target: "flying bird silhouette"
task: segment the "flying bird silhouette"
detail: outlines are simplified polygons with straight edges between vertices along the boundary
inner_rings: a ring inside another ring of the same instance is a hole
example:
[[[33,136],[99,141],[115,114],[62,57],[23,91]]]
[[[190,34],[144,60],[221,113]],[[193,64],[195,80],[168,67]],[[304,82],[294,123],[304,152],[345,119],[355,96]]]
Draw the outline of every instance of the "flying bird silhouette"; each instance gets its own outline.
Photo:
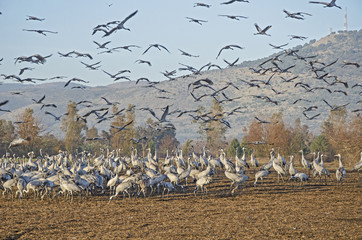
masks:
[[[270,25],[266,27],[263,29],[262,29],[258,26],[259,25],[255,23],[254,25],[256,28],[258,32],[253,34],[256,35],[263,35],[272,36],[268,34],[265,32],[270,29],[272,26]]]
[[[340,9],[343,9],[339,6],[338,6],[335,4],[336,0],[332,0],[332,1],[328,3],[328,2],[313,1],[309,1],[309,3],[317,4],[321,4],[325,6],[323,7],[336,7]]]

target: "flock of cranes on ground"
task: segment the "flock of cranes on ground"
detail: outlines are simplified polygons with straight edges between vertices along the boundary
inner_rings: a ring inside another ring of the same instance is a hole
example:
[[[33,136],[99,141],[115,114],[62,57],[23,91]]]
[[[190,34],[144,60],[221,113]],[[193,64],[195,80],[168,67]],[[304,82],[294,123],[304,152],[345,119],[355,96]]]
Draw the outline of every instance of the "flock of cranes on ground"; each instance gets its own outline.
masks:
[[[163,197],[165,193],[181,191],[185,193],[192,179],[195,184],[194,192],[195,196],[199,190],[207,195],[207,186],[213,181],[213,177],[219,172],[218,178],[221,174],[231,181],[230,192],[233,195],[249,178],[247,171],[255,174],[254,186],[258,186],[258,180],[262,184],[265,177],[275,171],[278,176],[278,181],[285,181],[285,176],[290,176],[289,180],[295,180],[300,181],[300,186],[309,179],[308,175],[315,177],[319,176],[319,182],[324,175],[326,184],[326,178],[331,172],[324,167],[323,154],[315,153],[311,163],[305,159],[303,151],[301,149],[301,165],[309,173],[298,172],[294,165],[294,156],[291,156],[289,163],[280,154],[279,147],[277,153],[271,148],[270,159],[266,164],[260,166],[254,155],[254,149],[251,154],[249,164],[246,158],[246,152],[244,147],[242,157],[235,156],[234,161],[227,158],[225,152],[221,148],[219,158],[214,158],[204,149],[200,156],[194,153],[185,159],[181,150],[172,156],[167,155],[163,161],[159,161],[156,153],[153,157],[149,148],[147,157],[141,158],[134,148],[130,157],[121,157],[118,151],[106,152],[102,150],[99,156],[83,152],[76,155],[72,155],[61,151],[56,155],[52,156],[40,154],[36,159],[34,152],[28,153],[28,159],[14,156],[3,156],[0,160],[0,186],[3,190],[2,195],[10,194],[11,198],[15,197],[23,198],[25,194],[33,193],[34,198],[45,198],[52,199],[61,195],[72,200],[74,194],[81,196],[108,194],[104,191],[109,188],[110,201],[120,194],[137,197],[143,194],[144,197],[159,194]],[[337,154],[339,166],[335,173],[337,182],[342,184],[347,172],[342,164],[341,155]],[[351,169],[359,172],[362,166],[362,151],[361,160]],[[224,170],[224,174],[219,173]]]

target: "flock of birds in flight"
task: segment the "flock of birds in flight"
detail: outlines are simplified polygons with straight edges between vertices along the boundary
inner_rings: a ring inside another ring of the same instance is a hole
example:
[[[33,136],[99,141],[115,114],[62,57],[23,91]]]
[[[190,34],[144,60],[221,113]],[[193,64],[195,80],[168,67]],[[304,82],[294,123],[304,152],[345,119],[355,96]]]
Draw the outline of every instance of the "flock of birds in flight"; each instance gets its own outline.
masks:
[[[283,95],[286,91],[281,91],[275,88],[272,83],[277,76],[282,79],[282,83],[293,83],[294,87],[304,89],[306,93],[322,90],[333,93],[349,94],[345,91],[340,89],[331,90],[328,86],[344,85],[345,89],[349,88],[348,83],[329,73],[326,69],[337,63],[340,59],[327,63],[316,60],[316,56],[303,56],[296,50],[283,50],[288,44],[277,45],[269,44],[273,49],[282,50],[280,54],[266,60],[250,70],[255,74],[262,76],[267,76],[268,80],[255,79],[249,80],[237,79],[242,85],[238,85],[234,82],[226,82],[224,86],[218,89],[215,87],[214,80],[207,78],[200,78],[188,84],[188,92],[195,102],[202,101],[203,98],[210,97],[220,103],[227,103],[242,98],[242,96],[230,97],[225,89],[232,88],[239,90],[245,85],[251,88],[259,88],[268,87],[276,96]],[[226,117],[243,112],[241,106],[225,111],[220,115],[213,115],[209,112],[201,115],[195,115],[198,109],[186,110],[178,109],[171,111],[171,105],[163,106],[161,116],[157,116],[154,110],[148,107],[138,107],[137,110],[149,112],[159,123],[168,122],[167,117],[176,113],[178,118],[186,114],[195,120],[204,122],[219,121],[229,128],[232,128]],[[285,76],[297,65],[282,67],[283,59],[288,57],[305,63],[313,74],[327,86],[312,86],[304,81],[295,82],[298,76],[289,77]],[[121,30],[132,31],[125,25],[138,13],[137,9],[121,21],[113,21],[98,25],[93,28],[92,35],[103,33],[102,37],[107,37]],[[87,121],[87,117],[94,114],[98,123],[108,120],[128,110],[124,108],[114,114],[109,114],[109,107],[120,103],[110,101],[106,98],[102,97],[107,107],[91,110],[79,117],[79,120]],[[130,73],[130,69],[121,70],[116,73],[111,73],[101,68],[101,60],[90,64],[83,61],[79,62],[90,70],[101,70],[114,81],[123,80],[133,81],[124,73]],[[180,63],[179,71],[186,71],[190,73],[182,77],[197,77],[202,75],[202,71],[223,68],[210,62],[199,68]],[[40,78],[21,78],[25,71],[31,71],[35,68],[25,67],[20,69],[19,74],[0,74],[6,80],[12,80],[22,83],[34,83],[47,80]],[[97,45],[97,49],[101,50],[98,54],[112,53],[121,49],[131,52],[133,48],[142,48],[136,45],[131,45],[109,48],[110,40],[103,43],[92,41]],[[15,64],[25,62],[35,64],[43,64],[53,55],[43,56],[36,54],[29,56],[15,57]],[[66,53],[58,52],[59,57],[66,58],[82,58],[93,60],[93,56],[88,53],[82,53],[74,50]],[[146,82],[148,87],[153,88],[161,93],[169,93],[168,91],[157,87],[160,82],[152,81],[147,78],[143,77],[136,80],[135,83]],[[312,114],[319,106],[304,106],[303,114],[307,120],[316,119],[321,113]],[[278,106],[281,102],[270,96],[254,94],[250,97]],[[57,104],[45,102],[46,94],[38,99],[32,99],[33,103],[41,105],[40,109],[47,108],[57,108]],[[312,14],[304,12],[290,12],[284,9],[285,17],[301,20]],[[143,56],[153,49],[170,52],[165,46],[156,43],[148,46],[142,53]],[[335,105],[322,98],[324,104],[332,111],[339,111],[350,103]],[[245,49],[241,46],[232,44],[223,47],[219,50],[216,59],[220,57],[224,51]],[[272,26],[261,27],[255,22],[256,31],[253,35],[262,35],[269,36],[268,31]],[[54,31],[35,29],[23,29],[23,31],[34,32],[45,36],[58,33]],[[89,81],[74,77],[65,82],[64,88],[73,83],[89,83]],[[336,5],[336,0],[329,2],[323,2],[309,1],[313,4],[321,4],[325,7],[341,7]],[[161,72],[171,81],[175,79],[176,70]],[[218,15],[237,21],[248,17],[243,16],[227,15]],[[202,25],[208,21],[189,17],[185,17],[191,22]],[[304,103],[312,103],[308,98],[294,99],[291,104]],[[185,57],[196,58],[200,56],[178,49]],[[53,117],[55,121],[60,121],[63,115],[58,116],[46,110],[45,114]],[[134,62],[152,67],[151,61],[139,59]],[[3,100],[0,104],[0,111],[9,112],[11,111],[3,108],[10,100]],[[43,21],[46,19],[28,15],[27,21]],[[227,5],[239,2],[249,3],[245,0],[231,0],[220,4]],[[344,61],[342,67],[351,65],[360,68],[359,63]],[[75,104],[79,105],[91,107],[92,102],[84,100]],[[228,67],[236,66],[239,58],[231,62],[224,60]],[[195,3],[193,7],[201,7],[210,8],[211,5],[203,3]],[[132,123],[128,122],[123,126],[110,126],[121,131]],[[261,123],[274,123],[255,116],[254,119]],[[291,39],[307,39],[302,36],[290,35]],[[84,85],[77,84],[71,87],[85,89]],[[66,76],[57,76],[48,79],[64,79]],[[357,83],[350,88],[362,87],[361,83]],[[20,95],[24,92],[12,91],[13,95]],[[359,114],[362,109],[356,109],[351,111]],[[169,123],[165,126],[174,128],[173,124]],[[166,96],[158,96],[159,98],[170,99]]]

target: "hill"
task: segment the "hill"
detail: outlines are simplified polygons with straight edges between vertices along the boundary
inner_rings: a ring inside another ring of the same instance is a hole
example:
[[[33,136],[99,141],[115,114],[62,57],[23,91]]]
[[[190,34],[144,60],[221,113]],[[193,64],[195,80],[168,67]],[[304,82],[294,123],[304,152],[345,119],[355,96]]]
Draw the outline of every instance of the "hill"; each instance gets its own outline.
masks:
[[[227,86],[231,81],[238,89],[230,86],[215,96],[219,101],[227,98],[239,98],[233,101],[226,101],[222,104],[226,112],[240,106],[241,113],[229,116],[225,119],[231,124],[232,128],[227,131],[227,138],[237,137],[241,139],[243,127],[247,127],[255,116],[264,119],[268,119],[272,113],[282,111],[286,122],[292,124],[296,118],[300,118],[303,124],[308,125],[311,131],[317,132],[322,122],[329,114],[330,107],[324,103],[323,99],[333,105],[339,105],[346,104],[349,111],[361,108],[360,97],[361,87],[352,87],[357,83],[361,83],[361,69],[354,66],[344,66],[343,61],[362,63],[362,30],[358,31],[340,32],[329,35],[317,41],[313,40],[307,43],[288,50],[296,54],[287,54],[283,51],[279,51],[272,55],[258,60],[244,62],[238,65],[220,70],[216,69],[202,72],[198,75],[192,75],[158,83],[152,86],[146,82],[120,82],[105,86],[91,87],[72,83],[65,88],[63,82],[52,82],[48,81],[41,84],[27,84],[5,83],[0,86],[1,100],[9,99],[9,103],[1,109],[10,109],[10,113],[0,112],[0,118],[10,120],[16,120],[25,108],[33,108],[35,115],[44,124],[45,131],[61,138],[60,122],[55,120],[50,116],[44,114],[45,109],[57,115],[65,114],[68,101],[78,101],[87,100],[92,102],[91,106],[79,105],[79,114],[84,114],[91,110],[106,106],[106,102],[100,97],[104,97],[113,102],[119,102],[119,108],[126,108],[130,104],[136,105],[136,109],[147,107],[154,109],[157,115],[161,115],[163,106],[170,105],[170,112],[176,112],[167,118],[175,125],[178,139],[182,142],[189,138],[194,139],[198,137],[197,131],[198,125],[191,124],[192,118],[186,114],[181,117],[177,117],[179,111],[195,109],[199,106],[203,106],[207,109],[211,106],[213,97],[209,96],[203,98],[199,101],[195,101],[188,88],[189,84],[203,78],[208,78],[213,81],[212,89],[217,90]],[[109,130],[110,121],[105,121],[96,125],[96,120],[93,116],[88,119],[88,127],[95,125],[100,130]],[[147,111],[136,110],[136,124],[144,124],[147,118],[152,117]],[[32,99],[39,99],[46,94],[45,103],[55,103],[57,108],[40,109],[41,105],[35,103]],[[302,111],[311,106],[318,106],[317,110],[308,113],[309,117],[316,114],[321,115],[310,121],[303,115]],[[210,88],[202,87],[193,91],[195,97],[213,93]],[[323,74],[328,73],[327,78],[317,79],[312,67],[321,68],[336,61],[317,74]],[[241,80],[247,81],[256,80],[260,87],[251,87]],[[269,96],[277,105],[254,96],[256,96]],[[264,74],[256,73],[251,69],[258,70],[273,68]],[[296,84],[298,82],[309,85],[309,91]],[[295,65],[288,71],[276,71],[276,65],[282,70]],[[266,81],[270,78],[271,85],[262,84],[259,80]],[[293,104],[296,100],[302,98],[311,102],[300,102]],[[274,58],[275,65],[271,60],[259,67],[261,63]],[[14,95],[12,91],[20,91],[22,95]],[[288,83],[282,79],[296,78]],[[333,84],[336,80],[346,82],[348,86],[338,82]],[[72,88],[75,86],[82,86],[86,89]]]

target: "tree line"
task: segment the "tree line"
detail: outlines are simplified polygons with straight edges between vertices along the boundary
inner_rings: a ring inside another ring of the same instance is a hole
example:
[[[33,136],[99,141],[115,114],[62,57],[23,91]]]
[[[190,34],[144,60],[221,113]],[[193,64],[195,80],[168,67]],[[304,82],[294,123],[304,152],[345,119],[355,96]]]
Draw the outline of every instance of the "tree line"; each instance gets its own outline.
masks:
[[[65,150],[70,153],[85,151],[96,153],[102,149],[109,148],[110,150],[117,149],[122,156],[129,156],[133,148],[144,156],[149,147],[154,155],[155,151],[160,157],[164,157],[167,153],[171,154],[178,149],[182,149],[185,157],[193,152],[201,154],[204,146],[212,156],[218,156],[220,149],[226,150],[228,157],[232,159],[236,155],[241,156],[243,146],[249,154],[253,148],[257,157],[268,157],[271,149],[280,147],[283,156],[296,155],[301,149],[306,153],[318,151],[324,153],[327,161],[332,159],[334,154],[341,153],[345,160],[346,165],[355,163],[359,158],[362,147],[362,118],[356,115],[349,117],[345,108],[338,111],[331,111],[327,119],[322,123],[320,133],[316,136],[310,132],[308,126],[302,124],[299,118],[295,119],[293,126],[288,126],[283,120],[283,112],[278,112],[271,115],[268,123],[262,123],[254,119],[248,127],[243,127],[243,139],[227,139],[226,134],[230,129],[225,122],[225,113],[222,105],[215,100],[209,110],[201,106],[191,122],[199,126],[200,139],[189,139],[181,145],[176,137],[176,128],[163,128],[150,118],[143,123],[136,125],[135,106],[131,105],[124,111],[120,111],[116,105],[112,106],[113,117],[108,131],[104,130],[100,131],[94,126],[89,128],[86,121],[79,116],[76,103],[69,101],[67,109],[67,113],[62,119],[61,129],[65,134],[65,139],[58,139],[51,134],[45,132],[40,121],[33,116],[33,110],[28,108],[13,122],[0,119],[0,155],[13,154],[24,157],[29,152],[55,154],[60,150]],[[29,139],[25,145],[8,148],[11,141],[17,138]],[[215,116],[211,119],[204,119],[205,115]],[[118,130],[127,124],[124,129]]]

